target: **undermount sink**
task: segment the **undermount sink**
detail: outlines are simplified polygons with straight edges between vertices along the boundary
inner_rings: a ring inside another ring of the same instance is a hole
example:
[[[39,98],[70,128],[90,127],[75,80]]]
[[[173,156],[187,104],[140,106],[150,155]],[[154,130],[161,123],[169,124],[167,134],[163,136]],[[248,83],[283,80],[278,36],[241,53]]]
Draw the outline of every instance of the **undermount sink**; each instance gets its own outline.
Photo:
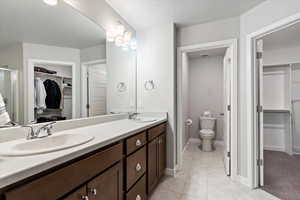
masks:
[[[144,123],[153,122],[157,120],[156,118],[148,117],[138,117],[133,120],[137,122]]]
[[[29,140],[25,140],[25,139],[13,141],[12,142],[2,143],[0,149],[0,156],[24,156],[40,154],[48,153],[65,149],[70,148],[84,144],[94,139],[94,137],[92,136],[87,135],[83,134],[56,134],[58,135],[53,135],[45,138]]]

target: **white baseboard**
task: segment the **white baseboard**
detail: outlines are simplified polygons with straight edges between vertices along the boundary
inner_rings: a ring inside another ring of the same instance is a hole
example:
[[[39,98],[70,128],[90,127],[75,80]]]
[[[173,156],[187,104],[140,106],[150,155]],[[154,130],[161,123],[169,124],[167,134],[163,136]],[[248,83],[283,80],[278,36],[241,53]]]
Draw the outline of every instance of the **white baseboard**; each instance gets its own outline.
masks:
[[[299,154],[300,152],[300,146],[294,146],[293,148],[295,153],[293,154]]]
[[[165,171],[165,173],[166,175],[174,177],[176,173],[176,167],[175,169],[167,168]]]
[[[276,146],[264,146],[264,150],[274,151],[285,152],[285,151],[284,147]]]

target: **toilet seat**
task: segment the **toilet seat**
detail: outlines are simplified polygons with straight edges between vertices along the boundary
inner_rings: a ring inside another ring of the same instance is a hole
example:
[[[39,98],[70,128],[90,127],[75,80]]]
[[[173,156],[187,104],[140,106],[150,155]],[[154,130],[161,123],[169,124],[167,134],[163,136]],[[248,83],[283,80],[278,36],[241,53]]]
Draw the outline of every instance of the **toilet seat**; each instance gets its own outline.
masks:
[[[215,132],[213,130],[209,129],[203,129],[199,131],[201,132],[200,133],[202,137],[209,137],[214,136]]]

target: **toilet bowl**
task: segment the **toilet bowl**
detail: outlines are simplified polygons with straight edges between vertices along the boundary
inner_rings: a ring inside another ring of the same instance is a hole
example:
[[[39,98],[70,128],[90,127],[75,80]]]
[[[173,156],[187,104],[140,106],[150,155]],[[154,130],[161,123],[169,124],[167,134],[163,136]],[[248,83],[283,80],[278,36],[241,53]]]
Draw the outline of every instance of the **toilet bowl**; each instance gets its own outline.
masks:
[[[206,111],[200,118],[200,124],[201,130],[199,131],[199,135],[202,142],[202,150],[208,152],[213,150],[213,141],[215,137],[215,133],[214,129],[216,120],[216,118],[213,118],[210,112]]]

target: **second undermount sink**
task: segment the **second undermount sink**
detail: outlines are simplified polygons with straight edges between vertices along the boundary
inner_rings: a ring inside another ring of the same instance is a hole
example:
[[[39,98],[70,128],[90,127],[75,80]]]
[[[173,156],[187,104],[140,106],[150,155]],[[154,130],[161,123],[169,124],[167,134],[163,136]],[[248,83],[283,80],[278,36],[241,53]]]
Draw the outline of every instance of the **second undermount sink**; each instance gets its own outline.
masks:
[[[40,154],[52,152],[70,148],[84,144],[94,139],[94,137],[92,136],[87,135],[83,134],[56,134],[58,135],[53,135],[45,138],[29,140],[23,140],[25,139],[4,143],[2,143],[0,149],[0,156],[24,156]]]
[[[153,122],[157,120],[156,118],[148,117],[138,117],[134,119],[134,121],[142,123]]]

